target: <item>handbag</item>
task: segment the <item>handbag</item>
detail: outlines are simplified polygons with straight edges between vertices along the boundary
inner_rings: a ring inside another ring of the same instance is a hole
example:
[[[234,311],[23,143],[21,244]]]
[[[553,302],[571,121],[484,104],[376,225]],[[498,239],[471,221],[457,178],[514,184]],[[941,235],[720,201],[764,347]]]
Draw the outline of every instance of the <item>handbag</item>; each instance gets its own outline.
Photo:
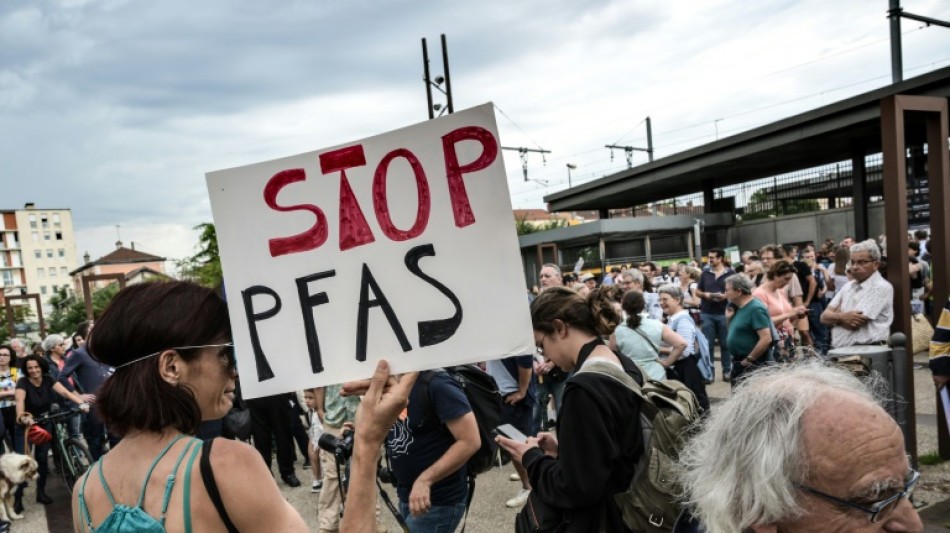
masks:
[[[912,350],[911,357],[916,353],[929,351],[930,342],[934,334],[934,329],[923,314],[919,313],[912,315],[911,321],[911,341]]]
[[[545,503],[532,491],[525,505],[516,517],[515,528],[516,533],[558,533],[566,530],[569,523],[561,509],[556,508]]]

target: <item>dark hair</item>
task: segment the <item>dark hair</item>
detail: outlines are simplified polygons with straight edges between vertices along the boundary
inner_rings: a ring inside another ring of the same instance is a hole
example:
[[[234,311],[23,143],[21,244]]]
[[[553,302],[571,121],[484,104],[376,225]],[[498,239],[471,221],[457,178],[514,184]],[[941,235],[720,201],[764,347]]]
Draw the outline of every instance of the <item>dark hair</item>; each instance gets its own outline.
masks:
[[[772,280],[790,273],[797,274],[797,270],[788,260],[777,260],[771,267],[767,273],[767,279]]]
[[[645,309],[645,300],[642,293],[636,290],[629,290],[624,295],[621,302],[622,309],[627,315],[626,325],[633,330],[639,327],[642,318],[640,314]]]
[[[16,352],[12,347],[12,346],[8,344],[3,344],[5,345],[0,345],[0,350],[6,349],[9,353],[11,358],[9,364],[10,368],[16,367],[17,361],[17,356]]]
[[[86,344],[91,356],[100,362],[116,367],[154,353],[177,347],[206,345],[230,341],[230,327],[226,303],[211,290],[190,282],[171,281],[142,283],[126,287],[115,296],[96,324],[95,333]],[[173,385],[165,381],[159,373],[158,357],[151,357],[119,369],[101,385],[97,395],[96,409],[114,434],[123,435],[132,430],[160,432],[171,426],[185,434],[194,434],[203,418],[194,393],[187,385]],[[186,361],[192,361],[201,355],[199,349],[179,350],[178,354]]]
[[[908,243],[908,247],[909,249],[919,253],[920,249],[920,243],[916,241],[909,241]]]
[[[741,273],[745,271],[745,266],[743,263],[739,263],[739,264],[734,267],[733,267],[735,272],[737,273]]]
[[[77,330],[75,335],[81,335],[85,340],[88,336],[89,330],[92,324],[90,321],[83,321],[77,326]]]
[[[548,334],[554,332],[554,320],[560,320],[567,325],[596,336],[608,336],[620,321],[620,317],[605,294],[599,290],[591,291],[586,299],[573,290],[562,287],[552,287],[541,292],[532,302],[530,308],[533,329]]]
[[[27,362],[34,361],[38,363],[42,371],[43,375],[49,374],[50,370],[50,366],[48,362],[45,357],[35,354],[29,354],[22,359],[20,363],[20,368],[24,376],[27,375]]]
[[[928,239],[928,234],[927,230],[923,229],[919,229],[914,232],[914,238],[924,240]]]

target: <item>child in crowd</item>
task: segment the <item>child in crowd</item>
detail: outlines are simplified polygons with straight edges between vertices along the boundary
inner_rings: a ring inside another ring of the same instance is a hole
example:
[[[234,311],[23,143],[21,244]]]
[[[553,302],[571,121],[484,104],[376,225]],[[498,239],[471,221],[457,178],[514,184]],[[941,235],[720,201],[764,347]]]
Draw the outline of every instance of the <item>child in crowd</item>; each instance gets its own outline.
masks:
[[[317,493],[321,491],[323,486],[323,482],[319,455],[320,451],[318,444],[319,439],[323,432],[322,418],[318,408],[318,404],[316,396],[315,389],[305,389],[304,394],[310,420],[309,437],[310,441],[309,460],[311,467],[313,479],[311,487],[313,493]]]

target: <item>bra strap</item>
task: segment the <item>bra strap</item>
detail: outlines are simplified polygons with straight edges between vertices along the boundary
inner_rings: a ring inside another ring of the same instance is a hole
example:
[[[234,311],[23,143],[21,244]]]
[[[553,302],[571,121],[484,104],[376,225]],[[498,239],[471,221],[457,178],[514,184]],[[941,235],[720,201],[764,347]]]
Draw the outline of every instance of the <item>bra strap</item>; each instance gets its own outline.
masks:
[[[185,533],[192,533],[190,496],[191,480],[191,475],[195,459],[202,448],[203,442],[197,441],[198,443],[193,449],[186,466],[183,493],[183,505],[184,515],[183,517],[185,529]]]
[[[146,473],[142,488],[140,492],[140,498],[136,506],[137,507],[142,508],[144,501],[148,482],[154,469],[158,463],[165,455],[172,446],[179,440],[185,436],[184,434],[180,434],[169,442],[151,464]],[[112,498],[110,494],[110,501]],[[113,506],[115,505],[113,501]]]

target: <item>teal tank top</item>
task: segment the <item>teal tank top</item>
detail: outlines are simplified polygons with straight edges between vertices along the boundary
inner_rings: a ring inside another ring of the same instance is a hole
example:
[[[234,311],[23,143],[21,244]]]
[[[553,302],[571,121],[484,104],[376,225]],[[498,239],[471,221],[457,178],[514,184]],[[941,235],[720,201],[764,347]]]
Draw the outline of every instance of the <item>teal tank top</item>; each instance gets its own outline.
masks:
[[[155,467],[173,445],[185,435],[179,435],[164,448],[148,469],[138,502],[134,507],[116,503],[102,473],[102,463],[104,456],[88,469],[83,479],[78,497],[78,501],[82,523],[81,531],[89,531],[93,533],[165,533],[164,523],[171,494],[179,467],[190,451],[190,456],[186,465],[184,478],[183,509],[185,532],[191,533],[190,492],[192,466],[203,444],[199,439],[191,438],[178,458],[171,473],[167,478],[161,510],[161,515],[158,520],[145,512],[143,508],[147,484]],[[98,527],[93,527],[84,494],[86,483],[91,472],[97,466],[100,480],[113,509]]]

